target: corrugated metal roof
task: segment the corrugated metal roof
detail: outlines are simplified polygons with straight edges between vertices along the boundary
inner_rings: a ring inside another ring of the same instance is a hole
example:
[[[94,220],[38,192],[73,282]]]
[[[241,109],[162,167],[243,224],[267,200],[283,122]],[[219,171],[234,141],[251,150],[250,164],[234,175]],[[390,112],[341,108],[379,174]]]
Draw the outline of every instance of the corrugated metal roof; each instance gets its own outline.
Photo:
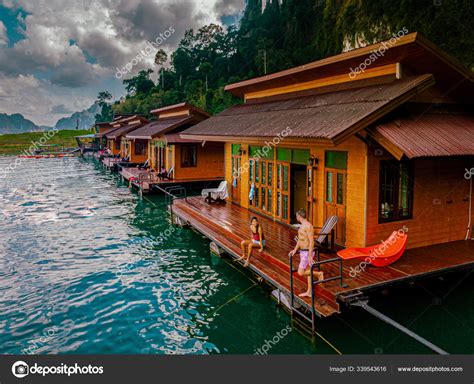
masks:
[[[151,139],[165,133],[182,125],[192,120],[194,118],[191,116],[178,116],[180,117],[167,118],[158,120],[147,124],[140,128],[129,133],[126,137],[130,139]]]
[[[474,116],[468,115],[443,114],[438,113],[436,114],[426,114],[419,116],[414,115],[398,119],[376,126],[374,130],[386,139],[403,151],[408,158],[443,156],[474,155]]]
[[[325,139],[332,139],[357,123],[406,93],[432,80],[432,76],[425,75],[405,78],[388,83],[334,92],[317,94],[280,100],[253,102],[232,107],[186,130],[182,134],[204,136],[264,137],[275,137],[289,127],[291,131],[288,137],[300,138]]]
[[[137,124],[126,125],[122,127],[120,127],[110,132],[108,132],[104,135],[109,139],[117,139],[117,138],[126,134],[131,131],[136,129],[143,125],[142,123],[135,123]]]

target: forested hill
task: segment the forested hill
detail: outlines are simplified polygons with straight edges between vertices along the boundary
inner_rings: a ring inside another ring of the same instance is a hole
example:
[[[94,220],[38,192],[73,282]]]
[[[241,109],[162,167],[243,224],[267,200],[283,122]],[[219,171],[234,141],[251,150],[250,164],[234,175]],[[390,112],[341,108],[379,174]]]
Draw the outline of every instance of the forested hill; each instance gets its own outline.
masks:
[[[148,113],[151,109],[185,100],[205,109],[212,113],[217,113],[238,101],[222,90],[225,84],[277,71],[339,53],[345,48],[387,39],[401,30],[417,31],[454,56],[470,69],[474,64],[474,35],[470,21],[474,19],[474,0],[294,0],[272,1],[262,14],[261,0],[249,0],[239,25],[225,28],[215,25],[204,26],[196,31],[188,30],[176,50],[168,58],[164,51],[158,52],[155,66],[123,82],[129,94],[122,102],[112,106],[117,113]],[[152,70],[159,73],[158,81],[152,82]],[[104,113],[110,114],[110,109],[104,109]],[[110,116],[100,116],[104,119]]]

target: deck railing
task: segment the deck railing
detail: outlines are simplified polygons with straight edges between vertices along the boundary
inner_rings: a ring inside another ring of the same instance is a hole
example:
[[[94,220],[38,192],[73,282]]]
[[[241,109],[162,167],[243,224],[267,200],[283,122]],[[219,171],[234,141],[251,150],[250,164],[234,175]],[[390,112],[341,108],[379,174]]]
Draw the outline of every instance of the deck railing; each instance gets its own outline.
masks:
[[[312,289],[311,292],[311,318],[301,311],[295,308],[295,304],[293,274],[299,270],[293,268],[293,255],[290,255],[289,261],[290,279],[291,311],[297,313],[312,323],[312,332],[315,333],[315,322],[316,318],[315,303],[316,298],[315,295],[315,287],[320,284],[336,280],[340,280],[340,287],[344,286],[343,279],[343,260],[338,257],[322,260],[320,258],[320,251],[318,247],[316,250],[317,259],[310,267],[310,284]],[[326,278],[318,281],[314,281],[314,270],[317,269],[321,272],[321,264],[339,263],[339,275]]]

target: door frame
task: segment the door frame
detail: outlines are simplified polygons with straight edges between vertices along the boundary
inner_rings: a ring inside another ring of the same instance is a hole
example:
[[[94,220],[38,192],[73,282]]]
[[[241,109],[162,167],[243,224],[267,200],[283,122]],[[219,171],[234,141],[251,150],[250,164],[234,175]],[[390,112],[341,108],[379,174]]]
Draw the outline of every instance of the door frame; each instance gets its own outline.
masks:
[[[316,218],[317,198],[316,199],[317,194],[316,185],[317,173],[318,169],[317,166],[312,165],[308,165],[306,172],[306,206],[307,216],[311,223],[315,222]]]
[[[339,219],[335,229],[335,241],[337,244],[344,245],[346,241],[346,213],[347,207],[346,203],[347,191],[347,169],[329,168],[325,168],[324,173],[324,222],[326,221],[328,216],[327,211],[329,205],[334,211],[334,215],[337,215]],[[333,172],[332,185],[332,202],[328,204],[327,197],[327,176],[328,172]],[[338,183],[337,179],[339,174],[344,176],[343,177],[342,198],[343,204],[339,204],[337,199],[338,197],[338,192],[337,187]],[[341,218],[340,212],[344,212]]]
[[[291,214],[290,205],[291,207],[291,163],[283,161],[276,161],[276,166],[274,171],[276,175],[275,190],[275,197],[276,201],[275,212],[275,217],[279,220],[287,224],[290,224]],[[283,188],[283,181],[284,167],[287,167],[288,171],[287,178],[287,189],[286,192]],[[284,218],[283,213],[283,203],[285,195],[287,198],[287,218]],[[280,195],[280,199],[278,198]]]
[[[241,174],[242,154],[231,154],[232,183],[231,192],[232,198],[232,202],[238,205],[242,204],[241,203],[241,181],[242,179]],[[234,186],[234,180],[236,180],[236,186]],[[237,177],[233,176],[237,174]]]

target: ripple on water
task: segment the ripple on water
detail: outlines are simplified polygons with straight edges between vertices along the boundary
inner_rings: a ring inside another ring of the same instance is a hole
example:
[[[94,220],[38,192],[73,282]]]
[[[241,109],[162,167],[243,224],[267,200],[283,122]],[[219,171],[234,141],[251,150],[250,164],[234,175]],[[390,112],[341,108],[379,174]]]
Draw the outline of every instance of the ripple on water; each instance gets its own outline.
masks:
[[[161,219],[164,209],[151,205],[141,210],[142,203],[126,188],[117,185],[117,180],[91,165],[82,163],[77,158],[60,161],[33,161],[19,170],[12,171],[0,185],[0,214],[2,218],[2,231],[0,236],[0,324],[3,331],[0,337],[1,353],[18,353],[36,343],[38,353],[215,353],[219,349],[209,341],[203,330],[211,324],[212,318],[207,318],[211,305],[206,301],[228,285],[210,266],[205,265],[194,249],[187,250],[183,241],[173,237],[165,244],[157,244],[156,237],[170,226],[167,220]],[[4,166],[15,158],[0,158],[0,166]],[[201,241],[188,246],[205,247]],[[46,338],[43,332],[57,330]]]

